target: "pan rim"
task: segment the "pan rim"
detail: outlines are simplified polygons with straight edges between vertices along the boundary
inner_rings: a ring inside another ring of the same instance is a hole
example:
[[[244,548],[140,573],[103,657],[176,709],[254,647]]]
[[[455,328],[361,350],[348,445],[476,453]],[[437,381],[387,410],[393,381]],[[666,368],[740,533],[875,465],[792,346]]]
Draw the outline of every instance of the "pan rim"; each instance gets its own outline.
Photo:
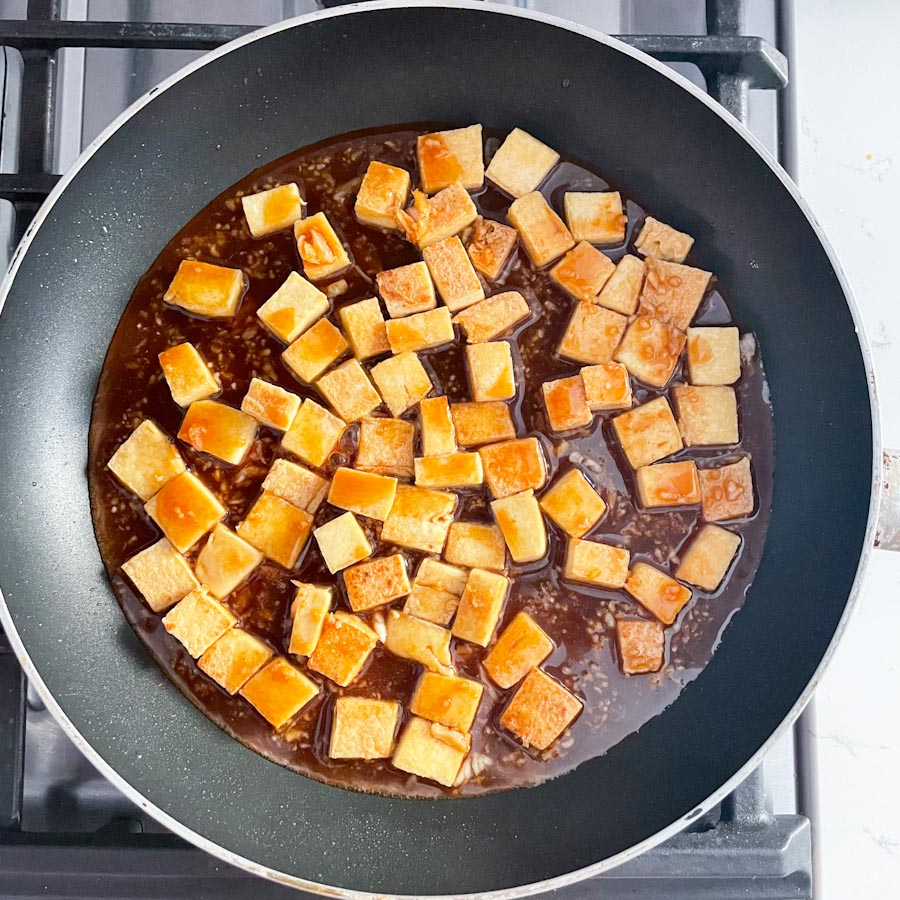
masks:
[[[144,94],[119,115],[85,148],[71,168],[63,175],[33,219],[13,255],[0,288],[0,316],[28,248],[60,196],[104,143],[154,98],[204,66],[247,44],[314,21],[371,10],[421,8],[466,9],[529,19],[586,37],[643,63],[702,102],[751,147],[781,183],[810,224],[831,265],[846,300],[857,335],[867,379],[872,427],[872,486],[863,546],[846,604],[826,650],[801,695],[769,737],[736,773],[689,813],[639,843],[615,855],[564,875],[512,888],[459,895],[428,895],[434,897],[477,897],[489,900],[507,900],[565,887],[614,868],[642,854],[683,830],[690,822],[724,798],[753,771],[784,730],[794,722],[807,703],[832,658],[856,605],[872,550],[881,497],[882,467],[881,426],[870,346],[859,308],[837,255],[795,183],[761,143],[742,123],[686,78],[650,56],[601,32],[550,14],[474,0],[375,0],[290,18],[254,31],[199,57]],[[386,895],[335,887],[280,872],[227,849],[185,825],[147,799],[109,765],[72,723],[45,684],[20,638],[0,587],[0,621],[18,660],[46,706],[67,735],[94,766],[132,802],[177,835],[215,857],[251,873],[285,885],[323,895],[362,900]]]

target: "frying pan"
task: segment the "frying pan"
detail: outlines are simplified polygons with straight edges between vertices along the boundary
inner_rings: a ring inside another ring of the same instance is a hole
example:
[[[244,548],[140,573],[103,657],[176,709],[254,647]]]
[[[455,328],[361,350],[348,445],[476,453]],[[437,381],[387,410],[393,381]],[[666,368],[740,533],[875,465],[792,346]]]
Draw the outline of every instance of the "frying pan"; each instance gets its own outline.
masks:
[[[391,2],[316,14],[253,33],[192,64],[134,105],[90,147],[45,203],[12,261],[0,323],[0,571],[2,623],[30,679],[77,745],[122,791],[175,832],[231,863],[293,885],[339,893],[519,895],[549,889],[612,867],[685,827],[737,783],[802,708],[839,635],[872,544],[881,462],[870,361],[847,287],[828,245],[792,183],[746,131],[693,86],[649,58],[603,35],[535,13],[471,3],[433,5]],[[359,794],[317,783],[274,765],[227,736],[182,698],[155,666],[125,621],[106,580],[92,531],[85,473],[90,406],[105,350],[134,285],[175,231],[220,192],[254,168],[297,147],[363,127],[421,120],[523,128],[615,177],[638,202],[697,237],[694,264],[714,272],[728,288],[734,316],[761,341],[771,391],[777,461],[771,522],[763,560],[744,606],[706,669],[667,710],[602,756],[547,784],[473,799],[414,801]]]

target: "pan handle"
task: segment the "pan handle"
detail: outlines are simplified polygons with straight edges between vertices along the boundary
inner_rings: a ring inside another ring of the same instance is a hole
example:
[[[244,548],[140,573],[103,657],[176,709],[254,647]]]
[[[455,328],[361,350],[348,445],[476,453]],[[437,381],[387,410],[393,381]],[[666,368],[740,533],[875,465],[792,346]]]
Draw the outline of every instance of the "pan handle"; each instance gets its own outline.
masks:
[[[900,551],[900,450],[884,450],[883,455],[882,494],[875,535],[875,547],[880,549]]]

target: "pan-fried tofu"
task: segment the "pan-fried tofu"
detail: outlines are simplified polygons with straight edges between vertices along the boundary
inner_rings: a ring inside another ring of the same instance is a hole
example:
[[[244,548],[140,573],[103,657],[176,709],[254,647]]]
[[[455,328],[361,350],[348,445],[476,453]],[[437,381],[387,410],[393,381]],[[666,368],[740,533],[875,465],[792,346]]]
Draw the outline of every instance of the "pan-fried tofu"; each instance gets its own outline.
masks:
[[[586,241],[581,241],[560,260],[549,272],[553,281],[578,301],[593,301],[614,272],[617,267],[610,259]]]
[[[494,498],[502,498],[531,489],[538,490],[545,484],[547,475],[547,466],[543,450],[539,440],[534,436],[481,447],[478,452],[481,456],[487,482]]]
[[[590,424],[593,419],[592,413],[587,403],[585,385],[580,375],[573,376],[546,382],[542,386],[542,393],[550,428],[554,432],[560,433],[584,427]]]
[[[566,192],[564,196],[564,212],[568,227],[576,241],[587,241],[593,244],[618,244],[625,240],[627,217],[624,215],[620,192],[612,191],[602,192]]]
[[[274,655],[272,648],[259,638],[240,628],[234,626],[223,633],[201,656],[198,661],[198,667],[230,694],[236,694],[251,677],[263,667]]]
[[[350,359],[320,377],[316,383],[316,387],[338,415],[348,423],[371,415],[382,403],[382,398],[371,382],[368,375],[356,359]]]
[[[242,462],[256,437],[257,420],[241,411],[214,400],[200,400],[193,403],[187,408],[177,436],[198,451],[207,453],[227,463],[235,465]]]
[[[564,223],[539,192],[535,192],[524,195],[511,204],[507,214],[510,222],[516,229],[529,256],[534,265],[539,268],[553,262],[573,247],[575,242]]]
[[[208,318],[224,318],[234,316],[245,291],[245,279],[242,270],[200,262],[196,260],[186,259],[181,262],[177,271],[163,298],[165,303],[178,307],[197,316]]]
[[[170,481],[145,504],[144,509],[160,528],[164,534],[179,552],[186,553],[218,522],[225,518],[227,510],[217,498],[196,475],[190,472],[185,472]]]
[[[687,361],[690,380],[694,385],[730,385],[737,381],[741,374],[741,364],[738,329],[734,327],[697,327],[687,329]]]
[[[515,229],[501,223],[479,216],[475,221],[471,238],[467,247],[467,253],[475,269],[490,281],[496,281],[516,246],[518,239],[518,235]]]
[[[325,214],[321,211],[310,217],[299,220],[294,224],[294,237],[306,277],[311,281],[315,281],[331,277],[348,267],[350,263],[349,255]]]
[[[315,529],[314,534],[321,555],[329,570],[333,574],[371,555],[372,548],[363,530],[352,513],[348,512],[329,521]]]
[[[558,348],[559,355],[566,359],[589,364],[599,364],[612,360],[628,324],[626,317],[593,303],[580,301],[576,305]]]
[[[249,702],[278,732],[319,694],[319,686],[299,669],[283,657],[276,657],[249,679],[239,693]]]
[[[433,309],[438,305],[432,280],[425,262],[421,261],[381,272],[376,275],[377,288],[391,318],[399,318]]]
[[[196,575],[216,599],[222,599],[244,582],[262,561],[263,557],[259,551],[221,523],[217,523],[199,554],[195,566]]]
[[[327,480],[305,468],[286,459],[275,459],[262,485],[263,490],[276,495],[313,516],[326,496],[329,485]]]
[[[469,736],[447,728],[438,723],[414,716],[410,719],[401,735],[392,761],[394,766],[402,771],[431,780],[449,788],[453,785],[469,750],[471,740]]]
[[[639,297],[643,283],[645,266],[642,260],[634,256],[626,254],[622,258],[594,301],[607,308],[624,315],[632,315],[637,309]]]
[[[404,420],[380,417],[382,418],[363,418],[359,424],[359,439],[355,467],[361,471],[399,478],[408,478],[414,475],[414,456],[415,424]]]
[[[485,647],[489,644],[498,623],[510,586],[510,579],[500,574],[476,568],[471,570],[461,597],[452,629],[452,634],[458,638]]]
[[[172,545],[168,539],[164,538],[132,557],[122,565],[122,569],[149,606],[156,614],[165,611],[198,587],[199,583],[186,560]]]
[[[743,518],[751,515],[754,508],[753,485],[749,458],[745,457],[737,462],[716,467],[698,470],[702,502],[703,518],[707,521],[720,521]]]
[[[185,471],[186,466],[177,448],[154,422],[145,419],[119,447],[110,459],[107,465],[110,470],[123,485],[142,500],[148,500],[171,480]]]
[[[334,473],[327,501],[333,506],[367,517],[383,521],[389,513],[393,504],[397,485],[397,478],[364,472],[345,467],[338,467]]]
[[[516,384],[510,344],[504,340],[466,345],[466,357],[468,376],[474,401],[483,402],[512,399],[516,393]]]
[[[678,363],[685,341],[685,335],[672,325],[648,316],[641,315],[631,321],[624,338],[615,354],[615,360],[623,364],[634,377],[648,385],[659,388],[665,386],[672,376]]]
[[[509,134],[493,156],[485,173],[488,179],[504,191],[514,197],[519,198],[535,190],[559,160],[559,154],[523,130],[515,128]]]
[[[403,607],[405,613],[446,627],[451,621],[455,613],[468,576],[464,570],[427,557],[421,561],[413,582],[411,591]]]
[[[312,400],[306,398],[301,405],[290,428],[282,439],[282,447],[313,467],[322,467],[331,455],[346,426],[345,422]]]
[[[516,291],[508,291],[488,297],[453,317],[453,322],[459,325],[466,335],[468,342],[473,344],[493,340],[509,331],[531,315],[531,309],[522,294]]]
[[[468,191],[482,187],[484,180],[484,169],[481,124],[422,135],[417,138],[417,162],[422,191],[432,194],[458,182]]]
[[[430,198],[420,191],[413,191],[413,211],[398,211],[398,221],[410,241],[422,250],[436,243],[461,232],[473,222],[477,216],[477,209],[467,191],[458,183],[454,183]]]
[[[692,460],[684,460],[676,462],[656,464],[639,468],[634,475],[641,504],[646,508],[659,508],[692,505],[700,502],[700,490],[696,463]]]
[[[728,445],[737,443],[739,439],[736,396],[734,389],[728,386],[676,386],[672,392],[678,417],[678,424],[686,446]]]
[[[347,351],[348,344],[340,330],[326,318],[322,318],[292,342],[282,354],[282,359],[289,369],[299,380],[308,384],[313,382]]]
[[[740,536],[716,525],[707,524],[702,526],[685,553],[681,557],[681,561],[675,575],[678,579],[708,592],[715,592],[721,584],[736,555],[741,542]]]
[[[671,625],[691,598],[691,591],[686,587],[660,570],[644,562],[636,562],[632,566],[624,585],[626,591],[646,609],[664,624]]]
[[[484,668],[493,681],[502,689],[508,689],[518,682],[548,657],[554,649],[553,641],[526,611],[518,613],[500,635],[483,662]]]
[[[415,458],[415,484],[427,488],[460,488],[481,485],[484,479],[482,464],[479,455],[473,452],[459,452],[441,456]]]
[[[451,631],[426,620],[411,616],[392,609],[386,617],[386,634],[384,645],[387,650],[395,655],[421,664],[431,671],[449,674],[453,672],[450,651]]]
[[[340,308],[338,312],[342,327],[353,353],[358,359],[363,360],[381,355],[390,351],[385,322],[378,298],[372,297]]]
[[[309,668],[345,688],[356,679],[370,656],[378,640],[378,634],[357,616],[339,610],[328,615],[315,649],[309,658],[308,663]]]
[[[469,447],[500,441],[510,440],[515,437],[516,431],[509,408],[503,401],[490,401],[488,402],[464,402],[450,404],[450,412],[457,441],[460,446]]]
[[[288,183],[263,191],[242,197],[241,201],[247,224],[253,238],[260,238],[292,226],[297,220],[302,219],[304,203],[296,183]]]
[[[188,341],[169,348],[159,354],[158,358],[165,378],[174,401],[184,408],[197,400],[206,399],[218,393],[221,389],[220,383],[211,371],[196,347]]]
[[[640,313],[666,322],[683,331],[689,326],[702,300],[710,281],[711,273],[681,264],[648,258],[645,265],[645,277],[640,297]]]
[[[639,234],[635,240],[635,247],[643,256],[682,264],[694,242],[692,237],[648,216],[645,221]]]
[[[350,607],[355,612],[364,612],[387,604],[407,595],[410,591],[410,585],[403,556],[398,553],[358,564],[344,571],[344,582]]]
[[[584,387],[587,406],[593,412],[629,409],[633,404],[632,388],[628,370],[623,364],[615,362],[608,362],[581,368],[580,373]]]
[[[635,469],[651,464],[682,449],[683,445],[681,435],[666,397],[658,397],[612,419],[613,428],[630,465]]]
[[[582,712],[583,704],[577,697],[540,669],[533,669],[527,676],[500,717],[500,724],[519,739],[526,748],[532,747],[540,751],[548,750]]]
[[[296,272],[290,272],[285,281],[257,311],[257,315],[270,332],[286,344],[290,344],[314,323],[329,311],[329,301],[325,294]]]
[[[545,514],[567,534],[572,537],[580,538],[598,523],[606,513],[607,505],[596,490],[579,470],[573,468],[560,477],[540,499],[540,505]]]
[[[367,760],[389,758],[393,751],[395,734],[401,711],[400,703],[392,701],[362,697],[344,696],[335,701],[328,755],[335,759],[363,759]]]
[[[357,194],[354,209],[356,219],[364,225],[389,230],[399,230],[397,219],[397,212],[404,208],[408,200],[411,182],[411,175],[404,169],[373,160],[369,164]]]
[[[411,351],[387,359],[375,365],[371,371],[371,376],[393,416],[398,417],[413,407],[431,392],[433,386],[430,377],[416,354]]]
[[[456,521],[451,524],[443,557],[449,562],[459,566],[497,571],[503,571],[506,563],[506,545],[503,535],[498,526],[472,522]]]
[[[534,495],[534,490],[530,490],[491,501],[491,509],[502,532],[512,559],[518,563],[533,562],[544,557],[547,552],[547,537],[545,525],[538,502]]]
[[[620,663],[623,673],[628,675],[654,673],[662,668],[665,650],[664,629],[660,622],[645,619],[617,618],[616,623],[617,644]]]
[[[485,298],[484,290],[462,243],[456,235],[445,240],[432,245],[423,251],[423,258],[427,265],[432,279],[442,300],[451,312],[457,312]]]
[[[443,456],[455,453],[458,449],[455,437],[455,432],[450,412],[449,403],[446,396],[422,399],[419,404],[419,412],[421,436],[421,449],[423,457],[438,456]]]
[[[292,624],[288,650],[292,654],[299,656],[309,656],[313,653],[321,635],[327,617],[333,604],[334,590],[331,586],[319,586],[306,583],[294,582],[296,589],[295,597],[291,606],[291,616]]]
[[[241,403],[241,411],[251,416],[262,424],[283,432],[289,429],[300,406],[300,398],[278,386],[254,377]]]
[[[403,318],[389,320],[386,324],[386,331],[391,351],[396,355],[407,352],[416,352],[441,346],[454,342],[454,333],[450,311],[447,307],[442,306],[428,311],[407,316]]]
[[[410,703],[410,711],[414,714],[430,721],[438,723],[457,732],[465,733],[471,730],[483,692],[483,686],[477,681],[453,675],[446,675],[427,671],[422,674]]]
[[[382,529],[381,539],[386,542],[427,553],[441,553],[446,540],[456,503],[456,498],[454,494],[408,485],[398,484],[394,503]]]
[[[293,568],[310,535],[313,518],[305,511],[296,507],[274,494],[263,492],[259,498],[237,527],[238,534],[263,553],[265,557],[289,569]]]
[[[627,549],[600,542],[582,540],[577,538],[569,538],[563,576],[567,580],[609,589],[619,589],[624,586],[629,572],[630,553]]]
[[[162,623],[166,631],[179,641],[193,658],[198,658],[219,638],[237,623],[236,617],[207,591],[205,587],[201,586],[191,591],[164,616]]]

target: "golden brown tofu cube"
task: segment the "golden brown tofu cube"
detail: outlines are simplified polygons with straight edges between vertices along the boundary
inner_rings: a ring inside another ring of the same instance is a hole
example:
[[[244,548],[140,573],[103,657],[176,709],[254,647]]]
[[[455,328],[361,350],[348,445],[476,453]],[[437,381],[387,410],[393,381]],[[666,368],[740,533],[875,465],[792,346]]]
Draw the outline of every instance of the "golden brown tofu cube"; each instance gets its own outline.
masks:
[[[516,392],[516,384],[510,344],[506,340],[467,345],[466,350],[466,358],[469,381],[474,401],[481,402],[514,399]]]
[[[300,406],[301,401],[298,396],[285,390],[278,386],[254,377],[241,403],[241,411],[253,417],[262,424],[283,432],[289,429]]]
[[[350,265],[350,259],[346,250],[325,214],[321,211],[308,218],[299,220],[294,225],[294,235],[304,272],[307,278],[312,281],[324,279],[336,274]]]
[[[477,681],[452,675],[446,675],[426,671],[421,676],[410,704],[410,711],[416,715],[462,733],[469,732],[475,718],[483,691],[483,686]]]
[[[342,687],[346,687],[356,679],[370,656],[378,640],[378,634],[358,617],[339,610],[328,615],[315,649],[308,660],[308,668],[324,676]]]
[[[536,667],[548,657],[555,647],[550,638],[528,613],[523,611],[518,613],[500,635],[483,662],[484,668],[493,681],[502,689],[508,689],[521,680],[531,670]]]
[[[569,229],[576,241],[585,241],[595,244],[617,244],[625,240],[627,218],[624,214],[620,193],[612,191],[602,192],[566,192],[564,196],[564,209],[566,221]]]
[[[208,398],[218,393],[221,389],[220,383],[210,370],[200,353],[191,343],[185,342],[169,348],[158,355],[161,367],[174,401],[185,408],[195,401]]]
[[[737,462],[699,471],[703,518],[707,521],[719,521],[744,518],[752,514],[754,507],[753,487],[750,462],[749,458],[745,457]]]
[[[453,673],[450,651],[451,631],[426,620],[411,616],[391,609],[386,618],[386,635],[384,643],[385,648],[396,656],[418,662],[430,670],[447,674]]]
[[[234,316],[245,291],[245,279],[242,270],[200,262],[196,260],[186,259],[181,262],[175,275],[163,298],[165,303],[179,307],[197,316],[209,318],[222,318]]]
[[[412,486],[398,484],[394,504],[382,528],[381,539],[386,542],[428,553],[441,554],[456,504],[456,498],[454,494]]]
[[[411,179],[409,172],[404,169],[372,160],[369,164],[357,194],[354,209],[357,220],[368,226],[390,230],[398,230],[397,215],[398,211],[404,208],[409,198]]]
[[[429,375],[415,353],[407,352],[387,359],[375,365],[371,371],[371,376],[393,416],[398,417],[428,395],[433,386]]]
[[[313,518],[305,511],[296,507],[274,494],[263,492],[237,528],[237,533],[260,551],[269,559],[288,569],[293,568],[310,535]]]
[[[401,735],[392,761],[396,768],[414,775],[434,781],[447,787],[452,787],[470,747],[470,737],[439,724],[413,716]]]
[[[377,288],[391,318],[399,318],[433,309],[437,306],[437,300],[429,271],[425,262],[416,262],[400,267],[380,272],[376,275]]]
[[[481,124],[471,126],[422,135],[417,138],[417,161],[422,190],[428,194],[432,194],[458,182],[467,190],[483,187],[484,172]]]
[[[547,538],[545,525],[534,491],[529,489],[520,493],[492,501],[491,505],[492,511],[502,532],[512,558],[517,563],[533,562],[545,556],[547,551]]]
[[[175,477],[185,472],[186,466],[177,448],[154,422],[145,419],[119,447],[110,459],[107,466],[121,483],[129,490],[145,501],[149,499]]]
[[[575,242],[562,220],[550,206],[540,193],[535,191],[527,194],[516,200],[510,205],[507,216],[510,222],[516,229],[531,260],[536,267],[542,267],[557,259],[573,247]]]
[[[739,342],[739,333],[737,327],[699,327],[687,329],[687,359],[689,376],[692,383],[696,385],[730,385],[737,381],[741,374],[741,362]]]
[[[476,568],[470,572],[463,591],[451,633],[457,638],[485,647],[489,644],[500,617],[510,586],[510,580],[502,575]]]
[[[329,302],[327,296],[297,273],[292,271],[285,281],[266,302],[259,307],[257,315],[267,328],[278,338],[285,343],[291,343],[315,322],[328,312]]]
[[[217,523],[213,529],[208,540],[199,553],[195,566],[197,576],[216,598],[220,599],[226,596],[244,582],[262,561],[263,557],[261,553],[223,524]]]
[[[640,232],[635,240],[635,247],[643,256],[682,264],[695,240],[691,237],[651,217],[647,217]]]
[[[190,472],[184,472],[169,482],[145,504],[144,508],[179,552],[186,553],[218,522],[225,518],[227,510],[197,476]]]
[[[628,324],[627,318],[593,303],[579,301],[574,310],[558,348],[559,355],[564,358],[588,364],[599,364],[612,360]]]
[[[585,385],[580,375],[544,382],[542,386],[542,393],[551,431],[560,433],[588,426],[593,420],[592,413],[587,403]]]
[[[457,441],[460,446],[469,447],[500,441],[506,441],[515,437],[516,431],[508,406],[499,400],[488,402],[468,402],[454,403],[450,405],[450,412]]]
[[[320,552],[329,570],[333,574],[371,555],[372,548],[363,530],[352,513],[348,512],[329,521],[315,529],[314,533]]]
[[[664,624],[671,625],[681,611],[691,598],[691,591],[670,576],[651,565],[637,561],[632,567],[625,582],[625,590],[645,608]]]
[[[600,305],[619,313],[630,316],[636,311],[644,277],[644,262],[638,258],[631,255],[625,255],[618,263],[615,270],[609,278],[594,301]]]
[[[700,503],[700,491],[696,463],[692,460],[683,460],[677,462],[657,464],[640,468],[635,473],[636,483],[641,504],[647,508],[657,508],[690,505]]]
[[[322,632],[324,624],[333,603],[334,589],[331,587],[295,582],[296,594],[291,606],[292,625],[288,649],[290,653],[299,656],[309,656],[314,651]]]
[[[662,667],[664,660],[665,644],[663,627],[660,622],[641,619],[632,619],[616,618],[617,643],[620,662],[623,673],[630,675],[652,673],[658,672]]]
[[[389,758],[393,751],[395,734],[401,711],[400,704],[396,702],[362,697],[343,696],[335,701],[328,755],[335,759],[378,759]]]
[[[483,483],[484,478],[481,460],[478,454],[473,452],[459,452],[447,455],[419,458],[415,459],[415,484],[421,487],[442,489],[447,488],[459,488],[479,485]]]
[[[291,426],[282,439],[282,448],[297,456],[312,466],[321,467],[327,462],[346,426],[345,422],[312,400],[305,399],[297,413]]]
[[[359,423],[359,440],[355,466],[358,470],[399,478],[413,477],[414,471],[414,451],[415,427],[413,423],[393,418],[364,418]]]
[[[295,506],[308,512],[312,517],[327,494],[329,484],[327,480],[300,465],[284,459],[275,459],[262,485],[263,490],[275,494]]]
[[[580,373],[584,387],[587,406],[592,412],[628,409],[632,406],[633,399],[631,383],[627,367],[614,361],[581,368]]]
[[[682,449],[683,445],[680,433],[668,402],[665,397],[658,397],[612,419],[613,428],[629,463],[635,469],[651,464]]]
[[[644,282],[640,297],[640,313],[666,322],[683,331],[689,326],[703,298],[712,273],[675,263],[652,259],[646,261]]]
[[[567,554],[564,569],[564,579],[609,589],[619,589],[623,587],[628,576],[630,554],[627,549],[599,542],[570,538],[567,548]]]
[[[372,297],[340,308],[338,312],[341,324],[353,353],[358,359],[363,360],[384,354],[390,350],[385,323],[378,298]]]
[[[682,556],[680,564],[675,574],[677,578],[710,593],[716,591],[723,581],[736,555],[741,542],[740,536],[716,525],[707,524],[702,526],[687,550]]]
[[[424,558],[420,564],[413,583],[411,591],[404,605],[403,611],[407,614],[444,626],[448,625],[454,616],[467,579],[467,573],[461,569],[430,558]]]
[[[728,386],[676,386],[672,392],[678,417],[678,424],[686,446],[728,445],[737,443],[739,439],[736,396],[734,389]]]
[[[518,291],[507,291],[487,298],[458,314],[454,317],[453,322],[459,325],[465,333],[469,343],[480,343],[492,340],[509,331],[531,315],[531,310],[525,298]]]
[[[452,312],[456,312],[484,299],[484,289],[458,236],[454,236],[432,245],[423,251],[423,256],[437,290],[448,309]]]
[[[550,519],[572,537],[580,538],[599,522],[606,512],[607,506],[603,499],[580,471],[573,468],[560,477],[540,499],[540,506]]]
[[[614,358],[626,367],[631,374],[639,380],[654,387],[664,387],[672,377],[685,342],[685,335],[671,324],[647,316],[640,316],[632,320]]]
[[[559,160],[559,154],[523,130],[515,128],[509,134],[493,156],[486,171],[486,177],[504,191],[517,199],[535,190]]]
[[[550,271],[551,279],[578,301],[593,301],[614,272],[616,267],[612,261],[589,243],[582,241],[566,254]]]
[[[514,228],[479,216],[475,221],[471,238],[466,250],[474,268],[490,281],[496,281],[518,243],[518,235]]]
[[[296,667],[283,657],[276,657],[247,681],[240,693],[276,730],[280,730],[319,694],[319,686]]]
[[[438,397],[422,399],[419,404],[419,411],[421,434],[421,447],[423,456],[442,456],[455,453],[458,449],[456,444],[455,433],[447,397],[442,395]]]
[[[169,540],[164,538],[132,557],[122,565],[122,569],[149,606],[156,613],[162,612],[175,604],[200,585],[185,558],[173,547]]]
[[[293,374],[302,382],[312,383],[348,350],[348,345],[341,332],[327,318],[322,318],[295,340],[282,354],[282,359]]]
[[[582,711],[583,705],[579,699],[540,669],[533,669],[527,676],[500,717],[500,724],[518,738],[526,748],[533,747],[540,751],[547,750],[563,733]]]
[[[198,658],[220,637],[237,623],[237,618],[209,593],[206,588],[202,586],[191,591],[166,614],[162,621],[164,629],[179,641],[193,658]]]
[[[477,210],[470,196],[460,184],[454,183],[430,198],[420,191],[413,191],[414,206],[412,212],[398,211],[398,220],[408,239],[420,249],[424,249],[436,243],[461,232],[473,222],[477,216]]]
[[[355,612],[362,612],[379,607],[405,596],[411,591],[403,555],[397,553],[359,564],[344,571],[344,582],[350,607]]]
[[[241,201],[248,228],[253,238],[260,238],[287,228],[303,217],[303,203],[297,183],[288,183],[263,191],[242,197]]]
[[[506,560],[506,544],[502,533],[498,526],[471,522],[456,521],[451,524],[444,556],[449,562],[461,566],[499,571],[505,568]]]
[[[193,402],[185,413],[177,436],[199,452],[207,453],[227,463],[236,465],[243,461],[256,436],[257,422],[252,416],[214,400],[202,400]]]
[[[547,466],[543,450],[539,440],[534,436],[481,447],[478,452],[481,456],[487,482],[493,496],[499,499],[531,489],[540,489],[545,484],[547,475]]]
[[[327,501],[333,506],[364,516],[383,521],[389,513],[393,505],[398,479],[339,466],[334,473]]]
[[[387,337],[391,350],[395,355],[407,352],[416,352],[454,342],[454,334],[450,311],[446,306],[424,312],[415,314],[398,319],[391,319],[386,324]]]
[[[198,661],[198,667],[230,694],[236,694],[251,677],[265,665],[274,655],[272,648],[259,638],[240,628],[234,626],[216,640],[201,656]]]
[[[315,385],[339,416],[349,423],[369,415],[382,404],[382,399],[357,359],[350,359],[319,378]]]

